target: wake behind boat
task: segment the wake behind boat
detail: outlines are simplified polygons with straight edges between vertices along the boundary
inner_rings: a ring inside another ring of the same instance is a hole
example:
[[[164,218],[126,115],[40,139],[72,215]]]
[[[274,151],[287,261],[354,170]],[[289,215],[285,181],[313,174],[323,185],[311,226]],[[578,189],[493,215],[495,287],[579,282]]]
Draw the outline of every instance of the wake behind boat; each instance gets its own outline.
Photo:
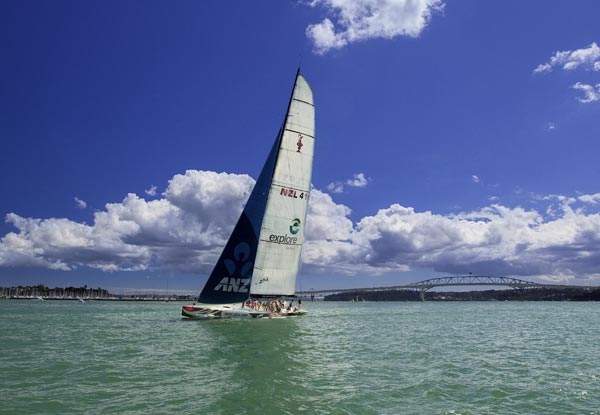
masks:
[[[216,317],[235,316],[268,317],[292,316],[304,314],[299,300],[294,307],[296,281],[303,242],[312,171],[315,134],[314,108],[312,91],[298,69],[285,118],[248,201],[229,239],[198,298],[197,303],[182,307],[182,315],[186,317]]]

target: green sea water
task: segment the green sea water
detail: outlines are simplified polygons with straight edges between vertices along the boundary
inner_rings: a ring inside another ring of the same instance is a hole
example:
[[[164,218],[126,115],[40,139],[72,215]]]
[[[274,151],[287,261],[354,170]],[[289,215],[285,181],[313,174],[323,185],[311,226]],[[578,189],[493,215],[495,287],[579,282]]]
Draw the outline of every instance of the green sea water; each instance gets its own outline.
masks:
[[[0,302],[0,414],[416,414],[600,414],[600,304],[560,302],[370,303],[306,303],[309,315],[297,318],[199,321],[180,318],[181,303],[142,303],[4,300]]]

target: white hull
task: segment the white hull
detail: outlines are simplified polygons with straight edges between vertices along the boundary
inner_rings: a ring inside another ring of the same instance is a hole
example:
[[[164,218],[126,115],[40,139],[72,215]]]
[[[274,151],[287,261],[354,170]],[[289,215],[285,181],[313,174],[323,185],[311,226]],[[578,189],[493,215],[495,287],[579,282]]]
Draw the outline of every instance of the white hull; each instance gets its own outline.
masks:
[[[276,313],[270,311],[256,310],[248,308],[241,308],[241,304],[220,305],[196,304],[194,305],[187,305],[182,307],[182,316],[190,318],[220,318],[243,317],[247,317],[260,318],[264,317],[273,318],[278,318],[302,315],[306,314],[306,311],[300,310]]]

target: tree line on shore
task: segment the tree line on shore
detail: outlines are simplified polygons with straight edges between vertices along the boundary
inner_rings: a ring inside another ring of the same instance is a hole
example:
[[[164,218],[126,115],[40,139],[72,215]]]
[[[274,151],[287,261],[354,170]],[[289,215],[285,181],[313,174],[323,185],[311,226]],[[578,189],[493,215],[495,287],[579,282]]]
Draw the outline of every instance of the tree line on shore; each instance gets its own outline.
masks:
[[[95,288],[91,288],[86,285],[82,287],[56,287],[52,288],[39,284],[40,285],[24,286],[0,287],[0,298],[9,299],[34,299],[38,298],[42,299],[63,300],[77,299],[96,300],[125,300],[134,301],[149,300],[186,301],[195,299],[195,295],[183,295],[168,293],[159,293],[155,292],[149,293],[127,294],[117,294],[111,293],[107,290],[99,287]]]
[[[19,286],[5,287],[0,287],[0,296],[7,298],[27,298],[31,297],[64,298],[107,298],[111,296],[108,290],[99,287],[97,288],[90,288],[86,285],[82,287],[56,287],[52,288],[39,284],[40,285],[27,286],[17,285]]]

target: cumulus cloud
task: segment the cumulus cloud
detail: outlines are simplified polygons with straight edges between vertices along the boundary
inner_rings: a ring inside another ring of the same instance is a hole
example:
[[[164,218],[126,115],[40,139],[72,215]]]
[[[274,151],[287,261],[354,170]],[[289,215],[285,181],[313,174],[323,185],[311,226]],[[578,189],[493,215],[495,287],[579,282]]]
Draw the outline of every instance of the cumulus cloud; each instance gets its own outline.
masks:
[[[433,13],[442,10],[444,6],[442,0],[314,0],[309,3],[312,7],[321,6],[328,12],[335,21],[335,23],[328,17],[319,23],[308,26],[306,30],[306,36],[314,43],[314,51],[318,54],[323,54],[332,49],[338,49],[354,42],[377,38],[391,39],[398,36],[418,37],[429,22]]]
[[[81,209],[85,209],[87,208],[87,204],[86,202],[82,200],[77,197],[74,197],[74,201],[75,201],[77,207]]]
[[[600,47],[594,42],[589,47],[575,50],[558,51],[552,56],[548,62],[538,65],[533,72],[538,73],[550,72],[555,68],[560,68],[564,70],[573,70],[580,67],[591,70],[600,71]]]
[[[219,254],[254,184],[253,179],[246,175],[240,175],[189,170],[185,174],[172,177],[163,199],[147,201],[133,193],[129,194],[119,203],[108,203],[103,210],[95,212],[93,225],[82,224],[66,219],[49,218],[45,219],[25,218],[13,213],[6,214],[6,222],[14,226],[17,232],[10,232],[0,240],[0,266],[30,266],[66,270],[71,270],[83,266],[107,271],[128,270],[132,271],[158,268],[206,272]]]
[[[149,187],[151,188],[144,191],[147,195],[152,196],[156,196],[157,192],[157,186],[151,185],[153,186]]]
[[[480,183],[480,179],[477,175],[473,175],[472,174],[471,179],[473,182],[474,183]]]
[[[579,97],[578,100],[582,103],[587,103],[594,102],[600,100],[600,82],[594,86],[587,84],[583,84],[578,82],[571,87],[574,89],[579,90],[583,92],[583,97]]]
[[[356,225],[348,241],[315,241],[310,248],[310,262],[319,264],[333,259],[376,269],[394,269],[429,268],[439,272],[497,274],[525,276],[551,279],[558,276],[562,279],[598,275],[600,265],[600,215],[596,213],[586,213],[581,209],[573,210],[570,197],[560,203],[561,215],[548,221],[539,212],[518,207],[512,208],[495,204],[478,211],[451,215],[441,215],[430,212],[417,212],[412,208],[395,204],[379,211],[376,215],[364,217]]]
[[[313,188],[310,199],[303,256],[306,272],[372,275],[392,271],[398,272],[418,268],[447,273],[479,273],[535,277],[552,281],[564,281],[575,278],[600,278],[600,193],[573,196],[553,195],[536,198],[536,209],[504,206],[493,201],[491,205],[478,210],[444,215],[395,204],[352,222],[350,207],[335,202],[330,194]],[[254,180],[246,175],[190,170],[172,178],[161,198],[149,201],[131,193],[120,202],[106,204],[103,210],[95,212],[93,224],[89,225],[63,218],[26,218],[14,213],[7,214],[5,220],[16,229],[0,238],[0,267],[40,267],[66,271],[86,267],[107,271],[146,270],[154,269],[208,273],[219,255],[254,184]]]
[[[307,241],[345,241],[350,240],[354,231],[352,222],[348,217],[351,212],[350,208],[342,204],[335,203],[330,195],[314,188],[311,193],[308,213],[306,235]]]

